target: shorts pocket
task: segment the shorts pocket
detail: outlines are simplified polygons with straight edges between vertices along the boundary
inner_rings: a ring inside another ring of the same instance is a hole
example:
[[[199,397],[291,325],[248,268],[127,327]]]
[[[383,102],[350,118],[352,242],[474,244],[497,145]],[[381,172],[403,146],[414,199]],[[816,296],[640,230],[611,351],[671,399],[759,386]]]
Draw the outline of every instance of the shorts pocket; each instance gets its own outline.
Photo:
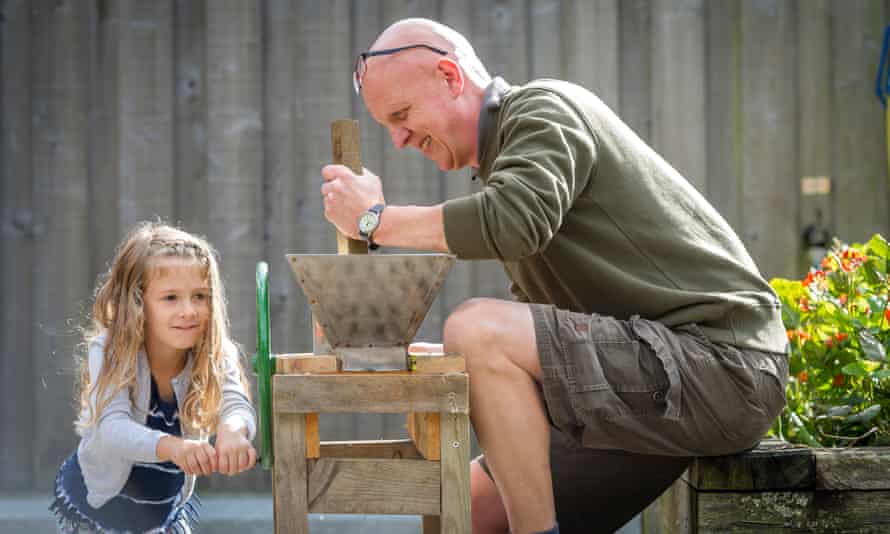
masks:
[[[572,390],[572,403],[582,422],[592,417],[611,419],[624,416],[664,416],[668,405],[667,398],[670,388],[670,383],[662,363],[650,344],[636,336],[625,323],[607,318],[593,318],[591,322],[590,335],[584,342],[570,343],[567,348],[575,373]]]

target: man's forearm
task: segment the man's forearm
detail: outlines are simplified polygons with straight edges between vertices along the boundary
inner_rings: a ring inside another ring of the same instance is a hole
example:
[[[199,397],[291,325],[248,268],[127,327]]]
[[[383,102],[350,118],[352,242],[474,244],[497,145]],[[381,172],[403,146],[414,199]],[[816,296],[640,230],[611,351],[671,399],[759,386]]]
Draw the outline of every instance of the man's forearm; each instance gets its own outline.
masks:
[[[387,206],[383,212],[380,221],[380,225],[373,235],[374,241],[383,246],[409,248],[434,252],[449,252],[444,231],[443,205],[433,206]]]

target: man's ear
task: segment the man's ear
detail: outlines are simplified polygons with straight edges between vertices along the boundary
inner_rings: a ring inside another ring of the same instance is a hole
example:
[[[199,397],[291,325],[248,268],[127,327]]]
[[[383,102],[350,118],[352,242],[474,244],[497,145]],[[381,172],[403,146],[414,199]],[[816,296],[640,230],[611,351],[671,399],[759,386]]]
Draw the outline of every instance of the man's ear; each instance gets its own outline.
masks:
[[[456,98],[463,92],[465,80],[460,66],[451,58],[443,57],[439,59],[437,66],[437,72],[446,83],[452,96]]]

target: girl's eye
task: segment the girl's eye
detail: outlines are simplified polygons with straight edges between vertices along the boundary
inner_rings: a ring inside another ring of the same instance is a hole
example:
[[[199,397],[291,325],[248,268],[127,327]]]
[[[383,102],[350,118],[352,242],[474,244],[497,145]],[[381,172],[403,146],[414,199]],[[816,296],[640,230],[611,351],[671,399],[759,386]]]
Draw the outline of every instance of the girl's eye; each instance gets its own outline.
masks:
[[[198,293],[200,294],[196,294],[194,298],[198,300],[206,300],[210,297],[208,295],[203,293]]]
[[[174,301],[177,299],[176,295],[166,295],[164,298],[164,300],[170,301]]]

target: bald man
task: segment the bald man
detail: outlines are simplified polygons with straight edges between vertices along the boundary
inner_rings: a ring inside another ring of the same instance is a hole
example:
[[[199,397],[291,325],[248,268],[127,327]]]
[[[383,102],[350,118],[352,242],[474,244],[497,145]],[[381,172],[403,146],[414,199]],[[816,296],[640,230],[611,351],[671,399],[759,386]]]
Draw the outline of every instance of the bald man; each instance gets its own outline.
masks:
[[[463,259],[499,259],[504,265],[516,300],[473,299],[460,305],[447,319],[443,332],[444,350],[464,354],[470,376],[471,420],[484,455],[470,465],[473,533],[570,533],[614,532],[676,480],[694,456],[732,453],[755,446],[783,407],[787,370],[786,340],[778,301],[733,230],[695,189],[586,88],[556,80],[539,80],[517,87],[490,76],[464,36],[429,19],[407,19],[391,25],[357,61],[353,81],[373,118],[388,130],[396,148],[415,148],[445,172],[472,166],[481,180],[479,192],[432,206],[387,206],[379,177],[366,169],[360,176],[337,164],[322,168],[325,217],[348,236],[381,245],[452,253]]]

